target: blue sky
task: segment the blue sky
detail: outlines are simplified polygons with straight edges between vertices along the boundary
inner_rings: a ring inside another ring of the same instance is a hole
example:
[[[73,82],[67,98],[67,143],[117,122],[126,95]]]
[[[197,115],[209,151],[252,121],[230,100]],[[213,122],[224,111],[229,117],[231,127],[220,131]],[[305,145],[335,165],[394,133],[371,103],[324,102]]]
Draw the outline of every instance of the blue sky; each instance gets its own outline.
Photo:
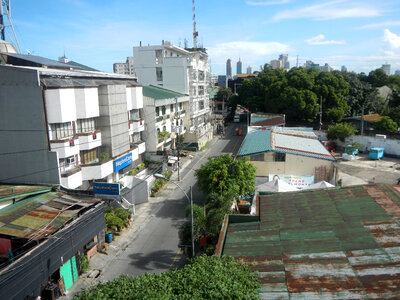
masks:
[[[299,66],[308,59],[320,64],[326,63],[337,68],[346,65],[349,71],[368,72],[379,67],[386,62],[391,64],[393,72],[400,68],[400,0],[373,1],[369,0],[239,0],[222,1],[196,0],[196,19],[199,35],[198,40],[208,51],[213,74],[224,74],[226,60],[230,57],[235,65],[240,56],[244,70],[250,65],[255,70],[272,59],[276,59],[280,53],[288,53],[291,66],[295,66],[297,54]],[[183,46],[185,37],[192,47],[192,1],[188,0],[161,1],[157,0],[120,0],[106,1],[84,0],[11,0],[11,8],[12,18],[21,47],[22,53],[27,53],[27,49],[33,54],[55,59],[64,54],[70,59],[104,71],[112,71],[112,63],[125,61],[126,57],[132,55],[132,46],[138,46],[140,41],[145,45],[160,44],[162,39]]]

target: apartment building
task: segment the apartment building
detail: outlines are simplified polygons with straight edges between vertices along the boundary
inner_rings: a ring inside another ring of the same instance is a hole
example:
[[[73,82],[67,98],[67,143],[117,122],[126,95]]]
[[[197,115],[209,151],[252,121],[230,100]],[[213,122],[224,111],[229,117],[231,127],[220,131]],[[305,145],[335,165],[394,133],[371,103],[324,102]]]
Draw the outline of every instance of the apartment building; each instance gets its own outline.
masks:
[[[185,142],[193,143],[197,144],[199,148],[203,147],[212,137],[212,128],[210,122],[210,111],[209,94],[208,90],[210,86],[210,71],[207,52],[201,51],[196,51],[192,49],[184,49],[176,46],[168,42],[162,42],[162,45],[150,46],[141,46],[133,48],[134,62],[135,71],[139,81],[143,85],[155,85],[180,93],[189,95],[189,127],[184,136]]]
[[[123,74],[127,75],[136,76],[135,73],[133,63],[133,57],[127,57],[126,62],[124,63],[114,63],[113,66],[113,72],[119,74]]]
[[[143,86],[143,95],[145,122],[147,127],[145,134],[146,144],[146,148],[149,153],[177,148],[176,147],[176,140],[178,136],[183,136],[186,132],[189,120],[189,114],[186,113],[189,106],[189,96],[156,86],[151,85],[149,86]]]
[[[1,53],[2,58],[8,64],[0,66],[0,129],[0,135],[2,142],[0,149],[0,183],[59,184],[72,189],[90,189],[93,181],[110,182],[118,182],[130,169],[144,160],[145,143],[140,136],[144,129],[142,88],[133,77],[110,73],[75,70],[62,63],[28,55]],[[11,62],[17,63],[20,65],[10,65]]]

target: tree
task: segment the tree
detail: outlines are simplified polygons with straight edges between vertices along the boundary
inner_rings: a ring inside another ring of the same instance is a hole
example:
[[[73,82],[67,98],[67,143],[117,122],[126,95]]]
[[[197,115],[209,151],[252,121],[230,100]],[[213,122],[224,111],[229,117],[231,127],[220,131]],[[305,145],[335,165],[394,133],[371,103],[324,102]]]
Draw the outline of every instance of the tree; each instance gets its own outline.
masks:
[[[379,130],[387,131],[393,133],[397,133],[398,129],[398,124],[389,117],[388,116],[384,116],[375,124],[375,127],[378,131]]]
[[[215,97],[215,100],[224,101],[228,103],[229,99],[233,94],[231,89],[229,88],[219,88],[219,89]]]
[[[182,268],[158,274],[144,274],[136,277],[132,276],[122,275],[118,278],[105,283],[100,283],[75,295],[74,300],[115,299],[259,299],[258,290],[260,284],[258,274],[252,270],[250,265],[241,262],[229,256],[220,257],[204,255],[188,261],[190,262]]]
[[[223,194],[228,191],[231,190],[240,195],[242,195],[253,192],[255,188],[255,176],[256,168],[247,160],[238,160],[234,161],[230,155],[226,154],[213,158],[209,158],[208,162],[202,165],[195,173],[198,180],[199,189],[208,195],[214,193]]]
[[[380,87],[388,84],[388,77],[386,74],[383,69],[378,69],[371,71],[368,76],[368,82],[374,87]]]
[[[347,123],[338,123],[335,125],[330,125],[328,128],[327,133],[327,137],[329,140],[333,140],[338,139],[342,141],[343,141],[349,136],[354,135],[356,131],[354,127],[351,124]]]

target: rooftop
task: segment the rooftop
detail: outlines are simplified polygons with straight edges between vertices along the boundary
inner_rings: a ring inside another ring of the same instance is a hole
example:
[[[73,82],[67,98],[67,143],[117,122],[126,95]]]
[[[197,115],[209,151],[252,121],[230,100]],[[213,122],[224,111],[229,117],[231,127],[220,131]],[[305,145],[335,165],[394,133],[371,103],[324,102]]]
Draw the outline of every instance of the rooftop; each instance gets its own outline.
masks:
[[[86,197],[86,198],[81,197],[77,198],[73,197],[62,192],[48,192],[33,196],[6,207],[0,210],[0,236],[19,238],[25,239],[38,240],[56,231],[66,223],[76,218],[80,214],[82,210],[99,202],[93,198]]]
[[[143,96],[152,98],[158,100],[163,99],[167,99],[183,97],[187,97],[189,95],[177,92],[157,86],[151,85],[147,86],[143,86]]]
[[[378,114],[372,114],[368,115],[364,115],[364,121],[369,122],[378,122],[381,118],[382,117]],[[361,121],[361,116],[356,116],[352,117],[349,117],[343,118],[344,121],[349,120],[354,120]]]
[[[260,114],[252,114],[251,117],[251,126],[268,126],[268,127],[272,126],[285,125],[285,116],[283,115],[278,115],[266,114],[268,115]]]
[[[400,187],[380,184],[376,185],[355,186],[347,188],[283,193],[260,195],[258,209],[260,217],[231,215],[225,228],[226,234],[220,254],[234,256],[245,262],[254,263],[253,268],[258,271],[262,286],[260,290],[261,296],[266,299],[345,299],[393,298],[397,296],[400,289]]]

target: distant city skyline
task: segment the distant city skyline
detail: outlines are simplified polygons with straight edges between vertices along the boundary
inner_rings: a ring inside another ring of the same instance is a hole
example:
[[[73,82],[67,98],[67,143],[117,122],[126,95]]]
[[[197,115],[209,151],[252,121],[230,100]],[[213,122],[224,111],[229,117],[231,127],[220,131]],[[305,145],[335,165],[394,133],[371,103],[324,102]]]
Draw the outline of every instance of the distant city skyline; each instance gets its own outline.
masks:
[[[363,72],[367,73],[378,68],[387,63],[391,65],[391,74],[400,69],[400,23],[398,16],[400,1],[394,0],[381,1],[369,0],[360,1],[348,0],[305,0],[301,1],[287,0],[274,1],[270,0],[233,0],[229,2],[204,0],[196,2],[196,29],[199,33],[198,43],[207,49],[213,74],[226,74],[226,61],[229,57],[235,61],[240,57],[244,67],[251,66],[255,72],[263,65],[283,54],[288,54],[290,67],[296,66],[298,56],[298,65],[302,66],[308,59],[320,65],[328,64],[339,71],[344,64],[349,71]],[[192,46],[192,1],[182,2],[175,5],[167,5],[161,10],[154,10],[165,3],[159,0],[140,2],[124,0],[113,2],[97,2],[86,0],[33,1],[11,0],[11,11],[14,25],[22,53],[30,53],[55,60],[64,54],[70,59],[103,71],[112,72],[114,62],[123,62],[127,57],[132,56],[133,47],[141,42],[145,45],[159,45],[162,40],[170,41],[177,46]],[[7,26],[7,41],[12,33]],[[167,22],[166,16],[170,19],[175,22]]]

